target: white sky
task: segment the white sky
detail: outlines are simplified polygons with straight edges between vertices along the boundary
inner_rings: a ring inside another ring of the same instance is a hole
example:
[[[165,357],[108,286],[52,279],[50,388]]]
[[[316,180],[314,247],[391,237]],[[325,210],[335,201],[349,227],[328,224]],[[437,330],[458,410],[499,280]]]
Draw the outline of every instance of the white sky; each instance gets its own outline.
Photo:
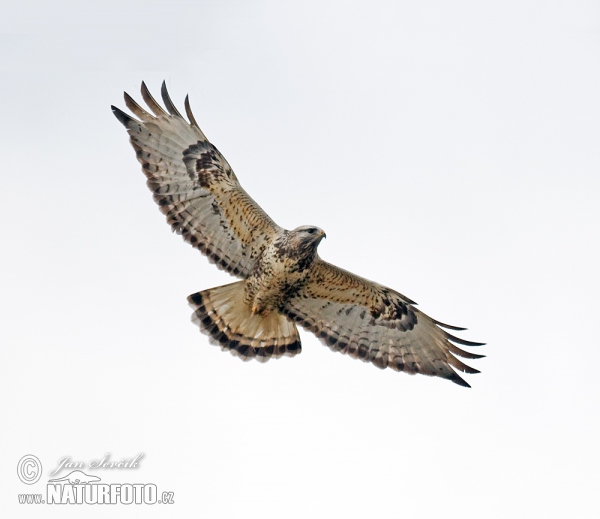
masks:
[[[594,517],[597,509],[600,422],[598,368],[600,173],[600,5],[591,1],[397,1],[152,2],[4,2],[0,19],[3,264],[0,274],[2,437],[0,508],[13,517],[107,517],[106,506],[18,506],[17,493],[41,491],[60,457],[86,462],[110,453],[114,459],[146,453],[139,470],[97,472],[104,482],[151,482],[176,494],[168,517],[391,517]],[[312,223],[328,231],[319,253],[327,260],[396,289],[419,302],[419,309],[444,322],[470,327],[461,337],[487,342],[468,391],[445,380],[386,372],[330,351],[304,332],[302,355],[264,364],[244,363],[210,344],[189,321],[188,294],[232,281],[171,231],[153,202],[125,132],[109,110],[110,103],[124,108],[122,90],[138,98],[142,79],[158,97],[163,78],[179,108],[187,92],[202,129],[227,158],[246,190],[285,228]],[[41,459],[45,473],[38,484],[26,487],[15,475],[17,463],[27,453]],[[109,517],[166,517],[164,507],[112,506]]]

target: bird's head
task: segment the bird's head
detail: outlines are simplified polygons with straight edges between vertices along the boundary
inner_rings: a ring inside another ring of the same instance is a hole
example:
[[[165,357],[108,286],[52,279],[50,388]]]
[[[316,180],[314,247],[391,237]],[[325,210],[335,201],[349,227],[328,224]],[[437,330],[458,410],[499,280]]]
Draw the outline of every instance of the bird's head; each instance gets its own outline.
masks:
[[[315,250],[321,241],[321,240],[327,236],[323,230],[315,226],[300,226],[292,231],[293,239],[297,246],[302,249]]]
[[[314,243],[318,244],[322,239],[326,237],[325,232],[321,229],[315,226],[300,226],[293,231],[299,240],[310,243]]]

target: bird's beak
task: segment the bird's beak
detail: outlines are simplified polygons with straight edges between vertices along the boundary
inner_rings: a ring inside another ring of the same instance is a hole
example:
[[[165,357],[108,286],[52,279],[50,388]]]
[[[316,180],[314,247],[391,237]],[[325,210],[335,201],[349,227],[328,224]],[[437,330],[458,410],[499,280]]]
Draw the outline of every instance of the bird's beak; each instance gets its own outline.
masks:
[[[322,240],[324,238],[326,238],[326,233],[323,231],[321,231],[321,236]]]

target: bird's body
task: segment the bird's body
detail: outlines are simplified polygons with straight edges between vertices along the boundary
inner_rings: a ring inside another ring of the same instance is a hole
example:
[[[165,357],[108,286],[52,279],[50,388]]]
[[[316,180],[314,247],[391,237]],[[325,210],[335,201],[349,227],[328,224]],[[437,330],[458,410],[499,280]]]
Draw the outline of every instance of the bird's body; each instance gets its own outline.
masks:
[[[454,343],[470,346],[480,345],[451,335],[442,328],[461,330],[431,319],[413,306],[414,302],[393,290],[350,273],[323,261],[317,254],[317,248],[325,233],[317,227],[307,225],[288,231],[276,225],[242,188],[227,161],[206,138],[196,123],[187,98],[185,104],[189,125],[171,102],[163,82],[162,94],[167,113],[152,97],[143,83],[142,95],[154,116],[142,108],[125,93],[125,102],[139,121],[112,106],[114,114],[126,128],[156,202],[172,227],[220,268],[242,279],[238,282],[192,294],[188,299],[194,310],[193,319],[213,342],[246,360],[252,358],[264,361],[285,355],[293,356],[302,350],[295,322],[315,333],[319,339],[332,349],[372,363],[381,368],[389,367],[398,371],[439,376],[465,386],[469,386],[451,367],[470,373],[478,372],[457,359],[455,355],[473,359],[482,357],[458,348]]]
[[[246,281],[246,302],[251,305],[253,313],[264,315],[274,310],[279,311],[284,308],[289,301],[305,284],[309,270],[315,260],[318,244],[325,235],[323,231],[314,227],[303,227],[292,231],[282,230],[276,234],[263,253],[259,256],[256,264]]]

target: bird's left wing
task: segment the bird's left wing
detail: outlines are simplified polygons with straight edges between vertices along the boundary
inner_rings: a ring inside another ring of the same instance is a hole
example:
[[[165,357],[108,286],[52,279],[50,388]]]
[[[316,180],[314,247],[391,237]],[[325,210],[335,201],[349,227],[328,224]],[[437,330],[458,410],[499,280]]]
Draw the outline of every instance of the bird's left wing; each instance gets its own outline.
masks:
[[[460,385],[470,387],[452,368],[468,373],[479,373],[462,362],[454,355],[472,359],[483,357],[460,349],[453,342],[469,346],[478,346],[482,344],[463,340],[453,336],[441,328],[458,330],[462,329],[435,321],[415,308],[411,300],[388,288],[355,275],[317,258],[310,270],[307,282],[282,310],[290,318],[312,332],[331,349],[374,364],[381,369],[388,367],[411,374],[419,373],[448,379]]]
[[[167,112],[154,99],[143,82],[141,90],[142,96],[152,113],[147,112],[125,92],[125,104],[139,119],[134,119],[116,107],[111,107],[116,117],[126,128],[137,157],[147,178],[147,185],[153,193],[156,202],[174,231],[182,235],[185,240],[208,256],[209,260],[230,274],[245,278],[252,269],[258,257],[268,241],[279,228],[253,199],[244,191],[226,160],[208,140],[200,129],[191,111],[187,96],[184,102],[189,124],[181,115],[172,102],[163,81],[161,93]]]

